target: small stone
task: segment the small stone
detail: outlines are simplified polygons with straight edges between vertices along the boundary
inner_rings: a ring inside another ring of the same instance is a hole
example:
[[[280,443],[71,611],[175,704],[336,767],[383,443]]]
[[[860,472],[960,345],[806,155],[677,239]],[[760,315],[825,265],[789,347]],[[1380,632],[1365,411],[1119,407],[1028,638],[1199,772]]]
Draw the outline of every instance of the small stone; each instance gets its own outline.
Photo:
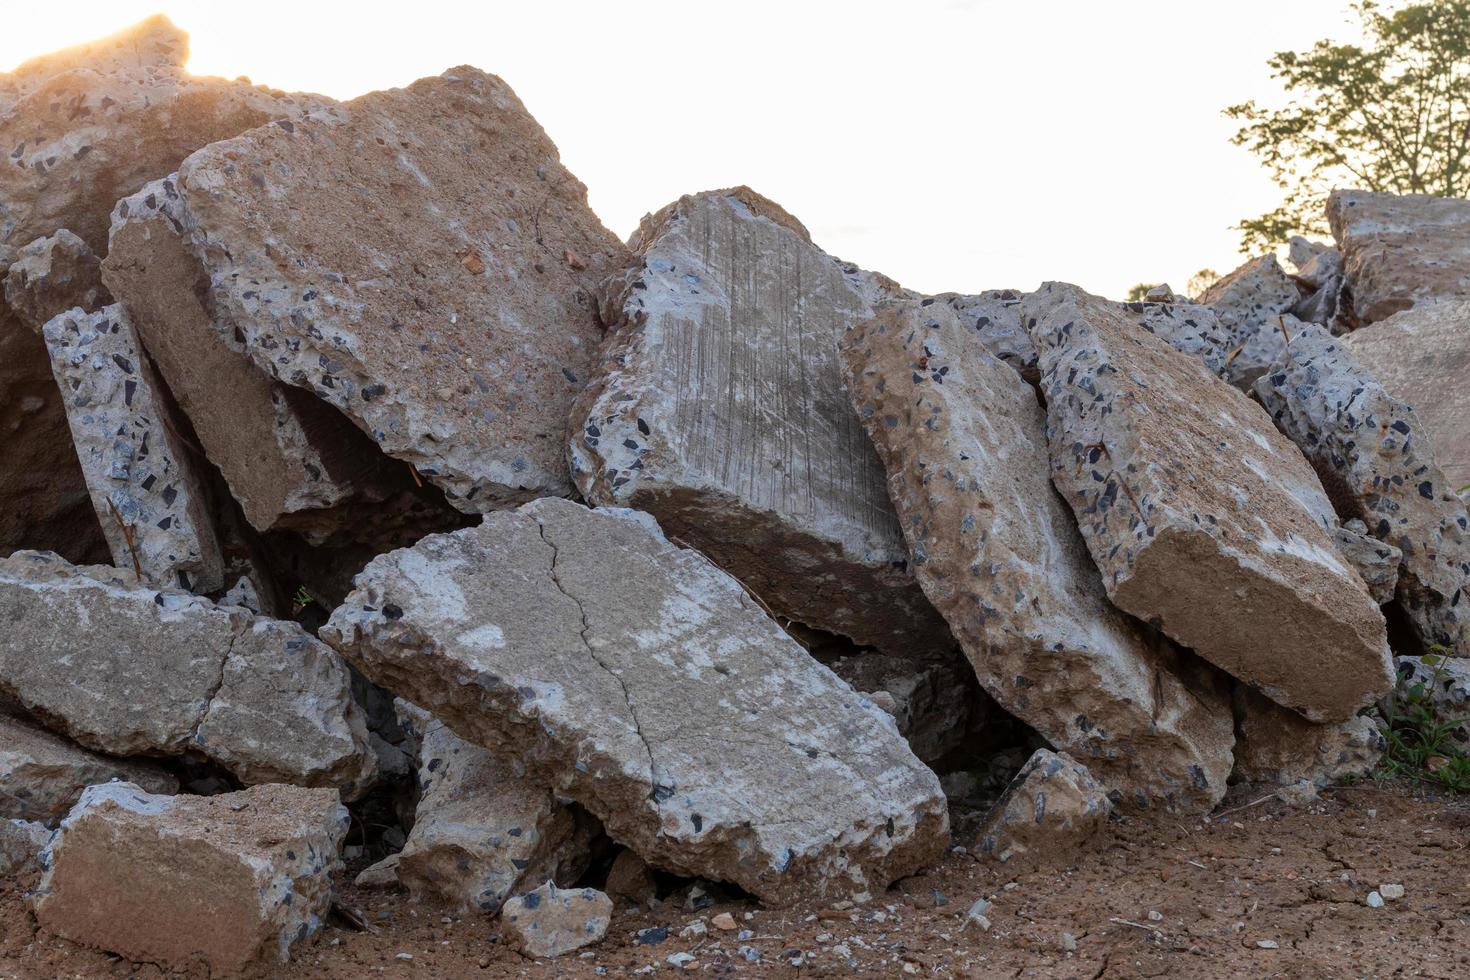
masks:
[[[1365,901],[1367,906],[1375,909],[1382,908],[1384,904],[1384,899],[1379,891],[1370,891],[1367,896]]]
[[[399,886],[398,867],[400,855],[396,853],[384,858],[361,871],[354,880],[354,886],[363,889],[389,889]]]
[[[1378,891],[1383,899],[1389,901],[1396,901],[1404,898],[1406,891],[1405,887],[1401,884],[1394,883],[1392,884],[1381,884]]]
[[[1259,949],[1274,950],[1279,948],[1279,943],[1274,940],[1257,940],[1255,944]]]
[[[668,938],[668,929],[664,927],[648,927],[638,931],[636,937],[638,944],[651,946],[660,944]]]
[[[414,958],[413,954],[406,952],[398,952],[395,956],[395,960],[406,961],[412,961]]]
[[[722,931],[732,931],[737,928],[737,924],[733,916],[728,912],[723,912],[716,915],[712,918],[711,923],[714,927]]]
[[[534,957],[558,956],[600,941],[607,932],[614,904],[605,894],[590,888],[565,890],[548,881],[534,891],[509,899],[501,909],[501,923],[509,942],[526,955]]]
[[[977,926],[983,931],[989,931],[991,924],[988,914],[992,907],[992,903],[984,899],[978,899],[970,908],[967,913],[965,923],[966,928],[972,924]]]
[[[1074,935],[1067,933],[1062,933],[1061,942],[1063,950],[1067,952],[1075,952],[1078,947],[1078,942]]]
[[[1162,921],[1164,917],[1162,913],[1152,910],[1150,910],[1147,915],[1148,919],[1155,922]]]
[[[694,963],[696,958],[691,954],[687,952],[678,952],[666,957],[666,962],[678,969],[683,969]]]

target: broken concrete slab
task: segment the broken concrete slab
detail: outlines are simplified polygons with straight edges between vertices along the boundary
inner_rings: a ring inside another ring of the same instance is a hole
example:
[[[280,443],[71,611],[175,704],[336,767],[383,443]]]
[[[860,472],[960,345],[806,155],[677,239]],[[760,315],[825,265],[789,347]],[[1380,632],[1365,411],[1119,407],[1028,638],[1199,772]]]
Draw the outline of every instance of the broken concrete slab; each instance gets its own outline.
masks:
[[[528,774],[602,819],[610,836],[666,871],[732,882],[772,904],[879,888],[938,857],[948,836],[945,802],[936,777],[913,756],[890,717],[819,664],[767,617],[739,584],[696,552],[669,544],[650,515],[624,510],[592,510],[564,500],[547,499],[488,517],[479,527],[426,537],[415,546],[378,557],[357,577],[357,587],[321,633],[370,679],[428,709],[467,740],[521,759]]]
[[[1314,724],[1242,685],[1235,686],[1236,739],[1234,780],[1265,786],[1291,786],[1304,783],[1318,789],[1336,783],[1369,775],[1376,767],[1387,745],[1374,720],[1360,715],[1339,723]]]
[[[1354,569],[1367,587],[1375,602],[1382,606],[1392,601],[1396,592],[1403,554],[1400,549],[1371,535],[1363,521],[1353,518],[1330,530],[1338,552]]]
[[[610,923],[614,903],[604,894],[594,889],[561,889],[549,881],[535,890],[512,898],[506,903],[500,920],[508,941],[524,955],[532,957],[555,957],[601,941]]]
[[[32,902],[40,926],[74,942],[111,951],[133,961],[155,963],[169,971],[202,970],[212,976],[273,972],[289,960],[292,949],[322,927],[333,897],[331,874],[340,867],[338,853],[351,817],[331,790],[272,785],[208,797],[151,795],[128,782],[89,786],[50,842],[41,860],[46,869]]]
[[[1435,655],[1395,657],[1395,666],[1398,682],[1396,689],[1380,704],[1385,716],[1391,718],[1401,715],[1408,709],[1407,699],[1426,709],[1434,723],[1449,726],[1448,735],[1465,750],[1470,750],[1470,660]]]
[[[1007,710],[1086,763],[1132,807],[1158,806],[1189,812],[1208,811],[1225,794],[1232,736],[1224,695],[1190,687],[1174,670],[1177,659],[1168,646],[1110,606],[1074,521],[1049,483],[1044,414],[1032,389],[1013,371],[989,354],[981,336],[944,304],[901,302],[881,308],[876,317],[855,327],[843,341],[848,386],[858,414],[887,466],[889,486],[921,582],[930,600],[948,619],[984,688]]]
[[[1344,721],[1392,686],[1384,619],[1362,581],[1338,554],[1328,530],[1337,519],[1316,475],[1296,447],[1278,431],[1258,405],[1158,338],[1140,329],[1110,303],[1067,284],[1048,283],[1026,300],[1024,316],[1041,356],[1052,479],[1074,512],[1110,598],[1122,609],[1152,624],[1200,656],[1313,721]]]
[[[169,795],[179,792],[177,778],[156,764],[143,760],[112,757],[89,751],[18,716],[0,713],[0,817],[53,824],[65,816],[87,785],[118,780],[141,785],[147,792]]]
[[[125,311],[115,304],[89,314],[77,309],[51,319],[42,330],[92,502],[117,566],[133,570],[141,581],[162,587],[179,587],[204,594],[224,586],[220,545],[209,513],[199,461],[183,441],[160,383]]]
[[[1470,297],[1470,201],[1424,195],[1400,195],[1354,190],[1336,190],[1327,199],[1327,217],[1342,256],[1343,272],[1352,312],[1361,324],[1374,323],[1426,300]]]
[[[1027,856],[1060,863],[1091,841],[1105,826],[1113,808],[1105,787],[1080,763],[1067,754],[1039,748],[1016,775],[988,817],[979,837],[978,852],[1002,863]]]
[[[794,217],[746,187],[685,196],[643,222],[633,240],[636,263],[604,287],[600,302],[612,331],[599,365],[576,404],[570,428],[571,471],[583,496],[593,504],[632,507],[655,515],[667,534],[700,550],[746,585],[777,614],[891,652],[950,643],[943,622],[929,607],[909,571],[902,538],[883,487],[883,475],[843,392],[836,347],[838,336],[896,284],[825,255]]]
[[[371,93],[332,110],[211,145],[189,157],[177,171],[191,248],[205,265],[215,323],[273,377],[312,392],[345,413],[390,455],[409,462],[463,511],[474,513],[571,490],[563,439],[572,402],[588,376],[601,335],[593,294],[597,282],[626,262],[627,251],[587,207],[585,187],[560,163],[555,147],[502,79],[463,66],[399,89]]]
[[[1318,325],[1303,325],[1281,357],[1257,383],[1254,391],[1279,428],[1297,444],[1321,477],[1342,517],[1361,519],[1371,534],[1402,551],[1396,600],[1423,646],[1443,645],[1456,655],[1470,655],[1470,517],[1452,482],[1438,468],[1431,439],[1410,405],[1392,396],[1356,359],[1344,343]]]
[[[1039,380],[1036,352],[1021,320],[1021,303],[1025,293],[1012,289],[999,289],[973,294],[942,293],[932,298],[948,306],[965,322],[973,327],[987,350],[994,356],[1018,371],[1028,382],[1035,383]]]
[[[4,300],[12,315],[28,328],[39,333],[46,322],[57,315],[73,308],[91,312],[111,303],[111,297],[101,279],[100,261],[87,244],[69,230],[63,229],[53,235],[35,240],[18,251],[3,278]]]
[[[494,914],[511,894],[534,882],[551,880],[570,887],[587,868],[590,858],[591,822],[557,800],[549,788],[528,779],[522,764],[510,757],[464,741],[435,717],[400,700],[399,715],[415,727],[419,796],[413,825],[397,861],[397,880],[416,897],[434,899],[467,910]]]
[[[1231,383],[1245,391],[1265,371],[1284,346],[1287,334],[1294,334],[1299,322],[1291,311],[1301,299],[1301,291],[1285,272],[1273,253],[1249,261],[1213,284],[1196,300],[1199,304],[1212,307],[1218,314],[1225,338],[1228,363],[1223,376]]]
[[[903,657],[872,651],[840,658],[829,665],[833,671],[857,691],[870,695],[880,707],[891,714],[916,757],[932,766],[946,755],[962,747],[986,721],[986,713],[995,711],[993,703],[974,683],[973,670],[961,654],[938,651],[927,657]]]
[[[317,545],[334,535],[352,537],[368,511],[384,522],[406,497],[420,497],[408,467],[383,455],[374,442],[338,410],[304,390],[274,380],[252,361],[233,334],[215,322],[209,303],[208,277],[182,236],[187,214],[172,174],[119,201],[113,211],[109,251],[101,273],[128,316],[183,414],[187,416],[205,454],[219,469],[250,525],[258,531],[293,530]],[[231,398],[219,399],[221,389],[230,390]]]
[[[1150,302],[1122,303],[1122,308],[1140,326],[1181,352],[1198,359],[1214,374],[1225,378],[1231,370],[1230,354],[1233,348],[1228,330],[1213,307],[1187,302]]]
[[[40,869],[39,856],[52,837],[52,830],[42,823],[16,819],[0,820],[0,875],[16,874],[23,871]]]
[[[73,567],[51,554],[22,552],[0,561],[0,620],[11,624],[0,641],[0,689],[49,726],[88,748],[120,756],[202,754],[223,765],[244,782],[283,782],[340,788],[349,799],[370,787],[377,771],[360,710],[352,699],[349,672],[336,654],[292,623],[264,619],[184,593],[157,590],[134,585],[132,572],[103,566]]]
[[[1374,376],[1393,397],[1412,406],[1443,473],[1455,488],[1470,486],[1470,385],[1465,382],[1470,376],[1470,302],[1424,302],[1343,337],[1343,343],[1358,362]]]

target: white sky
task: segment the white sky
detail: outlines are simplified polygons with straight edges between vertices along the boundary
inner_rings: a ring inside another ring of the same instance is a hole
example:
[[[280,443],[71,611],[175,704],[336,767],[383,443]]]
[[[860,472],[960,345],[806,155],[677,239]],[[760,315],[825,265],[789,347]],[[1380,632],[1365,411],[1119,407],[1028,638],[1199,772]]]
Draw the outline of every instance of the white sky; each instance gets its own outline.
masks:
[[[109,33],[161,10],[192,35],[190,70],[345,98],[470,63],[508,80],[558,145],[565,163],[588,185],[592,207],[619,237],[630,233],[641,216],[688,192],[746,183],[801,218],[824,249],[926,292],[1033,286],[1057,278],[1117,297],[1133,282],[1167,280],[1179,289],[1202,266],[1226,272],[1240,262],[1231,225],[1277,204],[1277,193],[1250,155],[1228,143],[1234,126],[1219,113],[1226,104],[1275,93],[1264,63],[1273,51],[1351,35],[1343,0],[1243,0],[1207,6],[1183,0],[908,0],[902,3],[743,0],[735,4],[684,2],[513,2],[246,0],[189,3],[176,0],[0,0],[0,71],[34,55]]]

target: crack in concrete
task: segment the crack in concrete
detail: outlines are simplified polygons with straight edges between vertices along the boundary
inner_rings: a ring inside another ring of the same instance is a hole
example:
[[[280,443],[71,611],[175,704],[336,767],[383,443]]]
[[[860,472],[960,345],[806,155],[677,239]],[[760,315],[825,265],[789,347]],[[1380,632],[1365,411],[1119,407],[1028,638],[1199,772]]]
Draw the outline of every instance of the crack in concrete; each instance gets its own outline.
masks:
[[[206,694],[203,708],[188,732],[187,739],[189,744],[199,746],[198,732],[208,718],[214,701],[224,686],[228,662],[242,631],[238,626],[231,631],[229,642],[219,664],[219,673]],[[206,748],[204,754],[212,756]]]
[[[635,731],[644,748],[648,759],[650,788],[649,797],[656,805],[659,801],[657,795],[659,786],[652,747],[644,733],[628,688],[620,675],[598,656],[592,647],[588,638],[590,627],[585,608],[581,600],[565,588],[558,573],[559,549],[555,542],[547,535],[545,525],[538,520],[537,525],[541,539],[551,549],[550,578],[559,592],[576,604],[581,620],[579,636],[591,659],[604,671],[616,681],[621,691]]]

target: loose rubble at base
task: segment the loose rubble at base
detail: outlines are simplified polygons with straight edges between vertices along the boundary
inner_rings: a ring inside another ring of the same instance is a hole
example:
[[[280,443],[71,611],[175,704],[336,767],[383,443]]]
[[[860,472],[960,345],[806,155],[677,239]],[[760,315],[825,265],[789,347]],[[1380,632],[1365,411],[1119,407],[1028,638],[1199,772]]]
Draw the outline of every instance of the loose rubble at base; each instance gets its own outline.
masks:
[[[960,290],[926,296],[824,252],[797,218],[748,187],[691,192],[646,217],[626,247],[600,223],[555,145],[503,80],[468,66],[345,102],[186,73],[187,36],[159,16],[119,34],[27,62],[0,79],[0,860],[48,943],[77,943],[168,972],[267,975],[308,963],[328,916],[376,931],[337,891],[352,886],[391,906],[483,922],[482,939],[525,961],[585,956],[624,920],[666,905],[696,914],[722,895],[788,912],[877,910],[889,892],[939,906],[931,871],[958,856],[991,874],[1077,864],[1118,825],[1206,819],[1233,785],[1297,805],[1377,769],[1406,710],[1470,751],[1470,203],[1342,189],[1326,205],[1334,242],[1292,239],[1287,262],[1258,255],[1191,299],[1162,284],[1124,304],[1064,283]],[[726,911],[691,920],[680,939],[726,941],[731,964],[765,970],[753,924]],[[963,929],[995,938],[994,896],[955,906]],[[628,940],[653,949],[671,935],[656,925]],[[704,965],[665,946],[658,968]]]

